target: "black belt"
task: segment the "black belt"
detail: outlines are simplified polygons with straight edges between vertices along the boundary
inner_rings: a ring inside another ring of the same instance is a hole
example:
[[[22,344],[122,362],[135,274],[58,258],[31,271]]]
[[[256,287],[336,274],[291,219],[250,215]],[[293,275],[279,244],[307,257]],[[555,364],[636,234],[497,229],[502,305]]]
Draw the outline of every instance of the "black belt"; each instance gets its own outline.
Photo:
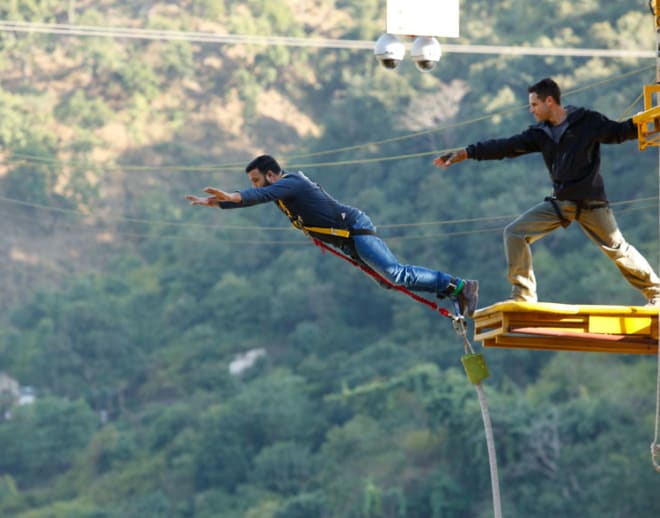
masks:
[[[575,202],[579,208],[586,210],[592,210],[596,209],[605,208],[609,206],[609,202],[600,200],[596,201],[579,200]]]
[[[367,235],[377,235],[376,231],[369,229],[342,229],[340,234],[333,234],[325,232],[316,232],[312,230],[307,230],[307,233],[312,237],[342,250],[347,255],[360,262],[361,260],[355,249],[353,238],[354,236]],[[313,227],[305,227],[308,228],[315,228]]]
[[[601,200],[592,201],[582,200],[559,200],[560,201],[569,201],[576,204],[576,211],[575,220],[579,219],[581,210],[593,210],[609,207],[609,202]],[[551,203],[561,223],[564,228],[570,225],[571,221],[564,217],[557,202],[557,198],[553,196],[544,197],[544,201],[547,201]]]
[[[354,229],[350,230],[350,236],[365,235],[377,235],[376,231],[368,229]]]

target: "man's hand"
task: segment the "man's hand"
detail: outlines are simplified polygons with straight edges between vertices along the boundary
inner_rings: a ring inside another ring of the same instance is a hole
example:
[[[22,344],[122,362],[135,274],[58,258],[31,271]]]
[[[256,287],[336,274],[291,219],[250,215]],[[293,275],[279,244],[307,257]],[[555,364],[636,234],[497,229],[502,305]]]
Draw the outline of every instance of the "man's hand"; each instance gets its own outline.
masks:
[[[186,195],[185,198],[190,201],[191,205],[212,206],[219,206],[219,200],[213,196],[209,197],[200,197],[192,195]]]
[[[241,203],[241,198],[240,193],[236,192],[229,193],[215,188],[210,187],[206,187],[202,190],[209,194],[219,202],[226,202]]]
[[[226,202],[241,203],[241,197],[239,192],[228,193],[212,187],[207,187],[202,190],[212,196],[200,197],[192,195],[186,195],[185,198],[193,205],[197,205],[213,207],[219,206],[220,202]]]
[[[446,154],[436,158],[433,162],[437,167],[442,167],[446,169],[448,167],[452,164],[460,162],[468,158],[466,149],[461,149],[450,153]]]

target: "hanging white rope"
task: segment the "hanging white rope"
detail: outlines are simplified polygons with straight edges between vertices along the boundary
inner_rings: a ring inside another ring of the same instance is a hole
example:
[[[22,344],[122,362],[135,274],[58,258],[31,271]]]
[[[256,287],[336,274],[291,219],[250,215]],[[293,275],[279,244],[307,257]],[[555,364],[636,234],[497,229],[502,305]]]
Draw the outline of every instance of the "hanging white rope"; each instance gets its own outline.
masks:
[[[660,447],[658,440],[660,425],[660,335],[658,341],[658,358],[657,375],[656,398],[656,406],[654,439],[651,445],[651,457],[653,465],[656,471],[660,472],[660,466],[658,459],[660,452]],[[649,0],[649,7],[654,20],[654,27],[656,34],[656,81],[660,84],[660,46],[660,13],[658,7],[659,3],[658,0]],[[658,191],[660,195],[660,146],[658,149]],[[660,237],[660,205],[658,211],[658,221],[659,239]],[[660,327],[660,318],[658,318],[658,324]]]
[[[658,444],[658,440],[660,425],[660,345],[659,343],[658,352],[658,369],[656,395],[656,405],[655,428],[654,439],[651,445],[651,456],[653,465],[656,471],[660,472],[660,465],[659,461],[660,453],[660,444]]]
[[[657,375],[656,398],[655,428],[653,441],[651,445],[651,455],[652,463],[656,471],[660,472],[660,465],[659,461],[660,453],[660,444],[659,446],[658,441],[660,426],[660,336],[659,334],[658,345],[658,356]],[[658,183],[659,195],[660,193],[660,147],[658,153]],[[660,237],[660,207],[659,205],[658,220],[659,223],[658,228]],[[658,74],[660,77],[660,64],[658,67]],[[658,324],[660,327],[660,316],[659,314]]]
[[[496,452],[493,431],[488,406],[482,381],[475,382],[475,380],[470,379],[476,389],[481,409],[482,417],[486,439],[490,470],[492,496],[493,504],[494,518],[502,518],[501,502],[498,472]],[[454,327],[457,332],[462,335],[464,342],[464,347],[466,355],[475,355],[474,350],[467,336],[466,325],[463,319],[454,319]]]
[[[482,383],[475,385],[481,408],[482,416],[486,438],[489,461],[491,481],[494,515],[495,518],[502,518],[498,472],[494,436],[490,416],[484,390]]]

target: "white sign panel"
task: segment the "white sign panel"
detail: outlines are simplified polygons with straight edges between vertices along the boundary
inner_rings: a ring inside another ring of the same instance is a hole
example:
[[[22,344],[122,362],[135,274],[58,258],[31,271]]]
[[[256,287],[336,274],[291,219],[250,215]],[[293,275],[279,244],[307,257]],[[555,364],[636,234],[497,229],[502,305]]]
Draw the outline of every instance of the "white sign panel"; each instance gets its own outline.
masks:
[[[386,33],[398,35],[423,36],[454,37],[459,37],[459,0],[387,0],[387,6]]]

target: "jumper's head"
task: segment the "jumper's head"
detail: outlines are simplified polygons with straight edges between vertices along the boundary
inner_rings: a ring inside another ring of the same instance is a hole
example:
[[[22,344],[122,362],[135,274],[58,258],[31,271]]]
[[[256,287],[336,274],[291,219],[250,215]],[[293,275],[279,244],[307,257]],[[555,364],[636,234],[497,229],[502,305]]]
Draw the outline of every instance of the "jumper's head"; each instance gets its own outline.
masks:
[[[252,160],[246,167],[245,170],[253,187],[262,187],[273,184],[281,176],[282,169],[276,160],[270,155],[261,155]]]

